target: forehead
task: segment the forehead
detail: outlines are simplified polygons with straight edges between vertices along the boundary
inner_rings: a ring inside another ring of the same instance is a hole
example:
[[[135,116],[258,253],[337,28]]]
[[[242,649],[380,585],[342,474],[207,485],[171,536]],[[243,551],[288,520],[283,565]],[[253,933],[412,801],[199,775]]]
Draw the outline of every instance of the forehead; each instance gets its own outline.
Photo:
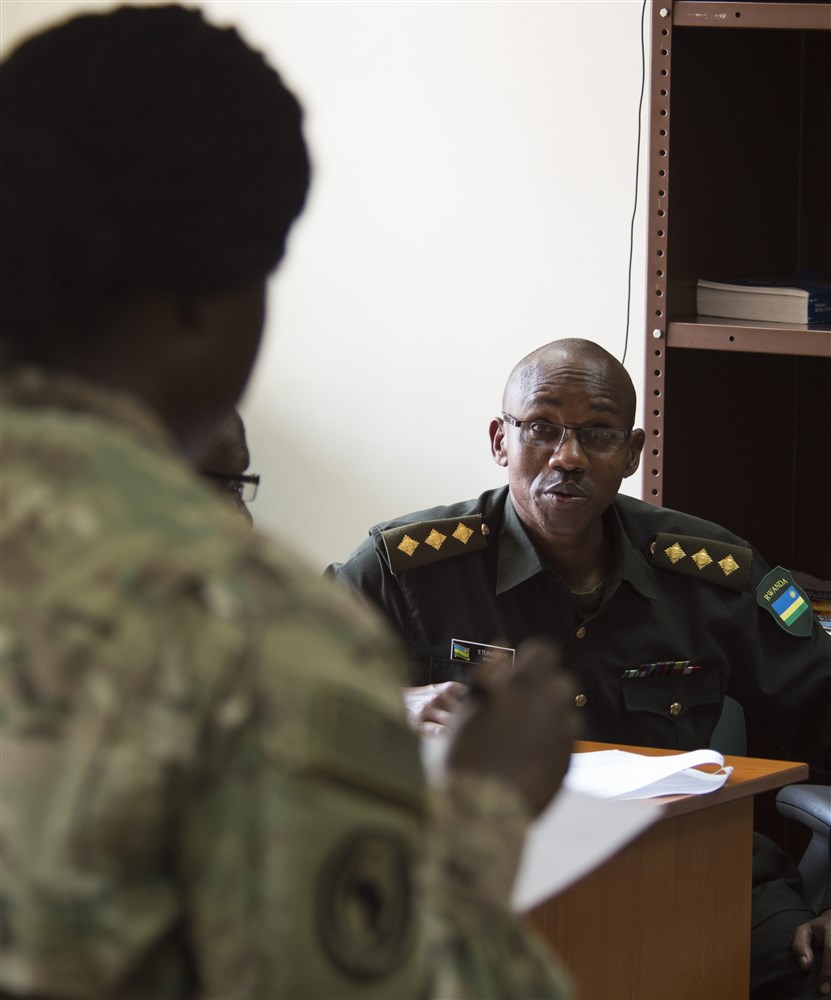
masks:
[[[624,414],[625,402],[620,381],[607,365],[593,361],[576,361],[572,359],[563,359],[558,361],[534,362],[521,369],[506,389],[506,403],[508,408],[520,409],[525,417],[534,411],[578,408],[590,414],[620,417]]]

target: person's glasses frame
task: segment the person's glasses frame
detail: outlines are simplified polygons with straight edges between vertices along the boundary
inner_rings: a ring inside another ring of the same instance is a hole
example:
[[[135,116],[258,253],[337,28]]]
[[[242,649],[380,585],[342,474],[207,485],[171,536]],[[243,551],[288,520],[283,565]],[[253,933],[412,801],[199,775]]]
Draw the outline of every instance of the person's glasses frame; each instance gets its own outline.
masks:
[[[632,434],[632,429],[614,427],[586,425],[580,426],[556,424],[539,418],[521,420],[503,411],[502,418],[520,431],[520,439],[523,444],[532,447],[556,451],[561,448],[569,431],[573,432],[584,452],[598,455],[609,454],[619,451]]]
[[[216,479],[223,480],[227,489],[243,502],[248,503],[252,502],[256,497],[260,481],[260,474],[231,474],[219,471],[209,470],[200,470],[201,475]]]

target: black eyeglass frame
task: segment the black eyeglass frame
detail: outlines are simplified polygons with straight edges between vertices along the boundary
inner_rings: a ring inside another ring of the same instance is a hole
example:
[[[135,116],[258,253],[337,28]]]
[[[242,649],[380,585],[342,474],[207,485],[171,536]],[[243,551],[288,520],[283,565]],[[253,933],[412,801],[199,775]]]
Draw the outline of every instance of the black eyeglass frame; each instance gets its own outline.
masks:
[[[531,447],[550,448],[555,451],[560,449],[565,441],[567,431],[574,431],[583,451],[599,453],[585,444],[581,435],[581,431],[588,430],[600,430],[611,431],[615,433],[616,443],[614,450],[618,450],[631,436],[633,429],[629,429],[617,427],[607,427],[600,425],[584,425],[580,426],[560,424],[538,418],[520,420],[507,413],[503,412],[501,417],[509,424],[521,430],[523,426],[538,423],[542,423],[553,428],[561,428],[562,434],[556,444],[529,443]]]
[[[249,503],[255,499],[261,478],[259,474],[234,474],[212,470],[200,470],[201,475],[217,479],[223,480],[230,486],[233,484],[239,484],[240,488],[238,492],[240,497],[244,502]],[[249,486],[253,488],[248,496],[245,495],[245,486]]]

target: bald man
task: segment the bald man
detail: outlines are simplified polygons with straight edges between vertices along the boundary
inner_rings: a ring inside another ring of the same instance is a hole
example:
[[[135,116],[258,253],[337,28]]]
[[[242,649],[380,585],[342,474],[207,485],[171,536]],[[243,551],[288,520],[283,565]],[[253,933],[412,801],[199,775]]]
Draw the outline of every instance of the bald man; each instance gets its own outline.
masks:
[[[406,696],[412,722],[428,732],[450,724],[472,664],[501,657],[510,660],[519,641],[540,634],[558,642],[577,684],[576,702],[589,740],[687,750],[709,746],[726,693],[743,705],[747,721],[749,754],[765,755],[773,741],[779,758],[810,761],[814,781],[827,782],[831,771],[831,642],[809,611],[784,620],[771,605],[789,590],[808,603],[787,569],[769,567],[749,543],[716,524],[619,494],[621,481],[637,472],[645,433],[634,427],[636,396],[629,374],[613,356],[592,341],[568,339],[546,344],[522,359],[512,370],[504,390],[501,414],[490,422],[491,456],[507,471],[508,483],[475,499],[414,513],[376,526],[346,561],[328,571],[378,606],[405,641],[411,654],[411,689]],[[773,940],[754,933],[754,996],[815,996],[819,963],[812,956],[831,932],[831,910],[822,921],[788,885],[772,908],[782,923]],[[790,954],[791,933],[798,924],[808,926],[797,953],[812,974],[805,975]],[[820,981],[831,984],[831,963],[827,948]],[[769,909],[755,920],[773,932]]]

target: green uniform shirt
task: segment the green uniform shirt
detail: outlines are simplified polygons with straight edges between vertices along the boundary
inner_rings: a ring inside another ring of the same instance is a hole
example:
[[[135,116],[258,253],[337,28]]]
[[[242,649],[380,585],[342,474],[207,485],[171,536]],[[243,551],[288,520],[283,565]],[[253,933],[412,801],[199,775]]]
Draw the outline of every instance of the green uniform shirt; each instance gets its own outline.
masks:
[[[686,750],[708,747],[726,693],[745,709],[749,754],[810,762],[814,781],[828,783],[831,773],[831,641],[808,610],[803,609],[794,628],[776,620],[766,605],[779,598],[787,571],[773,573],[746,541],[713,523],[619,495],[604,517],[614,542],[614,567],[597,595],[574,595],[536,551],[516,514],[506,486],[462,503],[421,511],[378,525],[346,561],[328,570],[379,608],[406,643],[411,655],[410,684],[426,684],[467,677],[471,664],[453,658],[453,645],[467,649],[496,642],[513,647],[532,635],[546,635],[560,645],[578,686],[577,704],[584,722],[583,736],[588,740]],[[807,976],[790,956],[793,929],[812,916],[789,858],[758,834],[754,839],[751,996],[814,997],[818,992],[818,959]],[[830,885],[824,905],[831,905]]]
[[[585,739],[688,750],[708,746],[726,693],[742,704],[748,724],[748,753],[810,762],[816,780],[827,780],[831,771],[831,641],[808,611],[802,620],[807,636],[786,631],[759,602],[757,591],[770,569],[746,541],[710,522],[619,495],[605,516],[615,544],[615,561],[597,606],[570,592],[537,552],[516,515],[506,486],[466,502],[422,511],[375,526],[346,562],[329,569],[383,611],[411,652],[413,685],[464,677],[470,666],[451,657],[452,640],[513,646],[531,635],[546,635],[563,647],[567,666],[576,677]],[[658,537],[703,539],[678,564],[653,565],[652,545]],[[712,552],[712,561],[700,572],[690,558],[701,548]],[[472,532],[453,539],[452,526],[458,521]],[[430,536],[437,524],[447,543]],[[679,571],[685,562],[696,576]],[[421,565],[406,565],[420,556]]]
[[[0,634],[0,885],[0,984],[4,996],[184,998],[563,996],[564,980],[552,958],[523,932],[508,910],[508,898],[527,821],[523,805],[506,786],[459,776],[444,795],[426,791],[415,738],[405,724],[399,684],[404,675],[398,645],[351,597],[301,569],[287,552],[244,529],[238,518],[177,459],[156,420],[131,400],[69,380],[28,372],[3,385],[0,535],[2,542],[2,624]]]

